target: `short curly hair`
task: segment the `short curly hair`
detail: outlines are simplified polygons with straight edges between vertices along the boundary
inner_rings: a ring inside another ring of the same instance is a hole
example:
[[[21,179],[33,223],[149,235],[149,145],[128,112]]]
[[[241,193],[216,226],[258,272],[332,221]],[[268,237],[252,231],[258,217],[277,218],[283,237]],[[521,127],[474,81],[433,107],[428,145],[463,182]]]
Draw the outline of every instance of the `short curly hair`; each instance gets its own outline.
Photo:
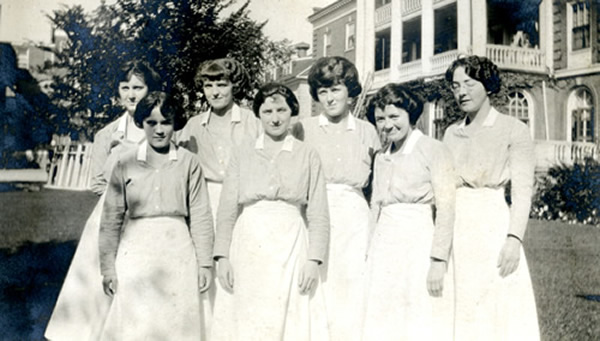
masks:
[[[116,95],[118,96],[119,83],[124,82],[128,82],[134,75],[141,79],[146,85],[149,92],[162,90],[162,84],[160,75],[146,61],[134,59],[124,63],[119,69],[115,79],[114,89],[116,89]]]
[[[407,112],[409,116],[409,121],[412,126],[414,126],[422,114],[423,110],[423,101],[409,89],[399,84],[389,83],[382,87],[370,100],[367,109],[367,117],[370,122],[375,123],[375,109],[379,108],[379,109],[384,110],[387,105],[392,105]]]
[[[140,128],[143,128],[143,121],[150,116],[152,112],[155,108],[159,108],[163,117],[170,120],[173,124],[174,130],[177,131],[181,129],[185,126],[186,122],[185,110],[183,108],[179,99],[172,95],[161,91],[155,91],[149,93],[138,103],[133,117],[135,125]]]
[[[285,100],[287,104],[291,110],[291,116],[297,116],[299,112],[299,103],[293,91],[283,84],[272,82],[264,85],[259,89],[254,98],[253,103],[253,111],[258,118],[260,108],[267,98],[274,95],[281,95]]]
[[[481,56],[471,55],[469,56],[462,56],[457,59],[450,65],[445,74],[445,78],[447,82],[452,83],[455,70],[460,67],[465,68],[465,73],[470,77],[482,83],[487,91],[492,94],[499,93],[501,86],[501,80],[499,71],[497,65],[487,58]]]
[[[326,88],[340,84],[345,85],[348,90],[348,95],[351,99],[356,97],[362,92],[362,87],[359,81],[358,71],[354,64],[345,58],[336,56],[330,57],[323,57],[316,61],[309,70],[308,83],[310,87],[310,92],[311,96],[315,101],[319,101],[317,92],[319,88]]]
[[[204,81],[209,80],[213,81],[218,80],[227,80],[231,82],[233,86],[233,97],[237,100],[243,99],[246,90],[249,86],[250,82],[249,75],[241,63],[231,58],[220,58],[206,61],[199,65],[194,79],[196,84],[200,88],[202,88]]]

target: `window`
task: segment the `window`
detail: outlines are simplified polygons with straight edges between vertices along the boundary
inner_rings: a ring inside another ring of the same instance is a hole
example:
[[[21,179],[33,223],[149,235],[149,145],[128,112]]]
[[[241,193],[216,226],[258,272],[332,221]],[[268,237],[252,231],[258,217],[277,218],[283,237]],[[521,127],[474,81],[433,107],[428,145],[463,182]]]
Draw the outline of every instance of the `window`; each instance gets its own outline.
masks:
[[[571,140],[575,142],[594,142],[594,112],[593,101],[590,91],[584,88],[582,88],[574,91],[569,101],[569,105],[571,116]]]
[[[345,38],[346,36],[345,43],[345,50],[351,50],[355,48],[355,23],[353,22],[348,22],[346,25],[346,33]]]
[[[457,7],[456,2],[452,4],[439,9],[435,10],[434,17],[435,15],[434,28],[435,32],[434,37],[435,42],[434,49],[435,54],[457,49]]]
[[[527,124],[530,128],[532,124],[530,115],[529,102],[523,93],[518,91],[514,91],[516,92],[511,92],[508,96],[509,100],[508,105],[508,111],[509,115],[514,117]]]
[[[391,29],[387,29],[376,33],[375,42],[375,71],[386,69],[390,68],[390,59],[391,53],[390,54],[391,45]]]
[[[375,8],[379,8],[388,4],[391,3],[391,0],[375,0]]]
[[[421,59],[421,16],[412,20],[403,23],[403,37],[402,58],[402,62],[405,63]]]
[[[327,56],[327,52],[328,48],[331,44],[331,36],[329,28],[326,28],[324,33],[323,36],[323,55],[324,57]]]
[[[572,11],[572,51],[590,47],[590,5],[589,0],[575,3],[571,5]]]

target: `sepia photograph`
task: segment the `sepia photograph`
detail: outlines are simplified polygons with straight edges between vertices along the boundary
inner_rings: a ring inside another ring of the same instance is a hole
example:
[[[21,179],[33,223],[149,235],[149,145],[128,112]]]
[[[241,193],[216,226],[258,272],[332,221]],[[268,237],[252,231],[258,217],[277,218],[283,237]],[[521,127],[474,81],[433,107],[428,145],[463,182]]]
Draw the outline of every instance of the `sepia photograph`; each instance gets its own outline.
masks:
[[[600,0],[0,0],[0,341],[163,340],[244,341],[482,341],[600,341],[600,112],[600,11]]]

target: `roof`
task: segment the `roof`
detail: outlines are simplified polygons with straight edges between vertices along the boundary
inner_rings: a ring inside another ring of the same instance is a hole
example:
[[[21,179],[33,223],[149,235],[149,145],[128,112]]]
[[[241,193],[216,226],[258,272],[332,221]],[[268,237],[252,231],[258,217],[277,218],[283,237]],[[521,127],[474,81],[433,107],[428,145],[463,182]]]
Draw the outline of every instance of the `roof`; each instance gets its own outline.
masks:
[[[308,17],[308,21],[312,23],[313,23],[317,20],[320,19],[342,7],[348,4],[355,3],[356,0],[339,0],[319,10],[314,12],[313,14]]]

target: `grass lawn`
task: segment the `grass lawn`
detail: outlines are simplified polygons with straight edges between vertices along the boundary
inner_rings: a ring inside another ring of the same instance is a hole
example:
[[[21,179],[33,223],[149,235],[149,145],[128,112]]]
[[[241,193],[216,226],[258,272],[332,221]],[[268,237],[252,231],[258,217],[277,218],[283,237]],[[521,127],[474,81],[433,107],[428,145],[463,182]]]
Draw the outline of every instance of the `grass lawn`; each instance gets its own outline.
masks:
[[[10,192],[0,193],[0,340],[43,340],[43,333],[83,227],[97,200],[92,193],[51,190],[43,190],[39,192]],[[525,242],[525,247],[535,292],[542,340],[600,340],[600,229],[582,225],[566,225],[561,223],[531,220]]]

